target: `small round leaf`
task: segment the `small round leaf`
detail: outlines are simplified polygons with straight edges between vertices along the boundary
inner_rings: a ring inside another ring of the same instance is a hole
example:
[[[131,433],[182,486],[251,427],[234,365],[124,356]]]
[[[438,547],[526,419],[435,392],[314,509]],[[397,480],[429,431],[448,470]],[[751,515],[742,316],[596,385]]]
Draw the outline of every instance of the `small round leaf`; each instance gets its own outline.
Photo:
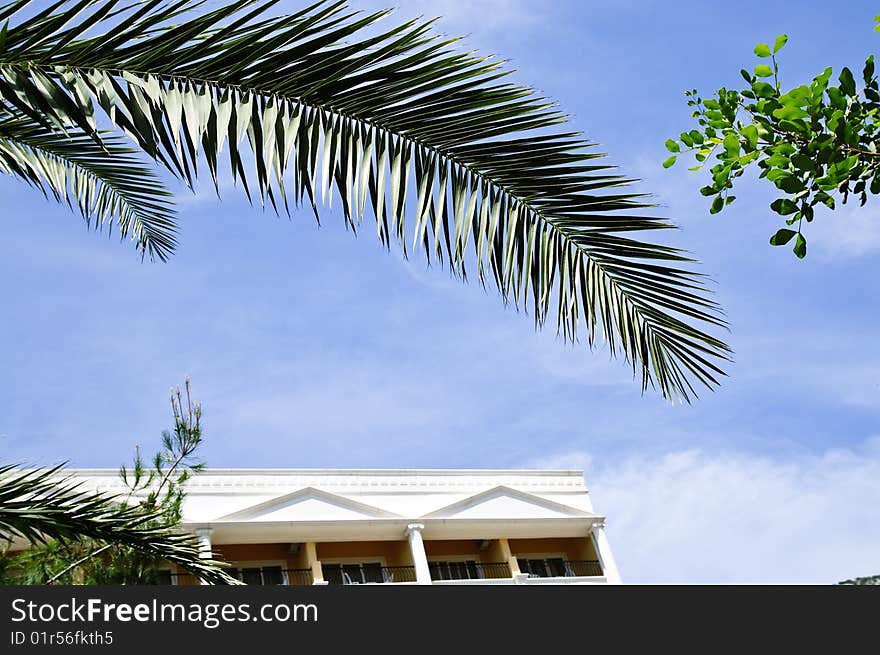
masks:
[[[783,34],[783,35],[778,36],[774,44],[773,53],[779,52],[787,43],[788,39],[787,35]]]
[[[798,258],[801,259],[805,258],[807,253],[807,243],[805,239],[802,234],[798,234],[796,242],[793,251]]]
[[[781,246],[785,245],[791,241],[791,239],[795,237],[797,233],[795,231],[786,229],[781,229],[770,239],[770,245],[777,246]]]

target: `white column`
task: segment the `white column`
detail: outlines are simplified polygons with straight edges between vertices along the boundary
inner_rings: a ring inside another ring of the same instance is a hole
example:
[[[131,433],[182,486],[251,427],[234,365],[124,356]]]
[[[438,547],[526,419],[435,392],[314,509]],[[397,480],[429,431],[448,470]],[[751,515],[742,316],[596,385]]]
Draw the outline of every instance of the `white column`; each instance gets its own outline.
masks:
[[[414,523],[407,526],[406,533],[408,539],[415,570],[417,583],[423,585],[428,585],[432,584],[431,577],[422,535],[420,531],[424,529],[424,525],[419,523]]]
[[[199,544],[199,554],[201,559],[212,559],[213,557],[211,539],[212,529],[208,528],[202,528],[195,531]],[[210,584],[204,581],[201,581],[201,584]]]
[[[592,537],[595,549],[608,584],[622,584],[622,580],[608,540],[604,528],[604,522],[593,524],[592,533]]]

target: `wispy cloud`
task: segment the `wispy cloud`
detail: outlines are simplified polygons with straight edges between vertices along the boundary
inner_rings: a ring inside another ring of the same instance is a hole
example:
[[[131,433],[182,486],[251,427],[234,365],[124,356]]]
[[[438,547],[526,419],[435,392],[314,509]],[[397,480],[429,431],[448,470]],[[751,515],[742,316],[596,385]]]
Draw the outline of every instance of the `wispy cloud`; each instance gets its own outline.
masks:
[[[823,261],[851,261],[877,255],[880,251],[880,210],[877,206],[877,198],[871,198],[867,206],[861,208],[854,197],[848,205],[841,206],[834,212],[822,211],[813,222],[804,228],[809,240],[810,255],[817,256]]]
[[[695,162],[683,156],[677,167],[664,171],[659,163],[668,155],[658,144],[650,144],[658,147],[653,155],[641,154],[622,167],[626,172],[646,181],[645,187],[657,190],[652,199],[684,230],[685,239],[694,233],[699,236],[703,251],[707,251],[707,238],[727,248],[731,248],[731,235],[737,235],[737,250],[756,253],[771,252],[781,258],[790,255],[790,248],[773,249],[769,245],[770,236],[780,227],[785,227],[784,220],[770,209],[770,204],[780,193],[765,180],[758,180],[752,172],[738,181],[734,192],[738,199],[731,208],[716,217],[709,214],[710,200],[700,195],[699,188],[707,183],[709,174],[706,169],[695,173],[686,169]],[[880,253],[880,205],[876,198],[870,198],[865,207],[860,206],[857,197],[852,197],[845,206],[838,201],[837,210],[831,211],[821,206],[817,207],[815,220],[802,226],[809,243],[809,259],[823,263],[851,263]]]
[[[880,523],[876,509],[880,506],[880,438],[874,437],[855,449],[830,449],[819,455],[780,458],[737,452],[710,452],[699,449],[671,451],[657,458],[631,454],[613,461],[583,452],[569,452],[528,462],[535,467],[584,468],[596,510],[608,516],[608,529],[625,581],[651,583],[832,583],[849,577],[880,574]]]

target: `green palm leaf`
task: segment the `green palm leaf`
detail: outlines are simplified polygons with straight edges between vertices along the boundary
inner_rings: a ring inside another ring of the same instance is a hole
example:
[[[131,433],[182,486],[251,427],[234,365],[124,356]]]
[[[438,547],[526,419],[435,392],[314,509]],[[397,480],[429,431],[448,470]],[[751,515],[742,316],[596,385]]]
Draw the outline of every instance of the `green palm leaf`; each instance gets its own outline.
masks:
[[[233,175],[249,194],[281,211],[305,202],[318,214],[317,204],[337,198],[347,225],[360,228],[370,207],[379,240],[423,249],[428,258],[447,262],[453,273],[465,279],[470,268],[482,283],[493,282],[505,300],[531,312],[540,327],[554,314],[558,331],[568,340],[603,341],[630,362],[643,387],[656,386],[666,397],[690,400],[697,385],[716,386],[729,348],[708,332],[726,324],[682,251],[637,239],[638,233],[672,227],[666,220],[642,214],[647,205],[580,135],[558,127],[568,121],[550,102],[528,89],[506,81],[501,61],[458,51],[419,20],[381,30],[377,24],[388,12],[365,15],[349,11],[344,2],[319,2],[290,16],[268,15],[275,2],[235,0],[211,12],[191,11],[199,3],[153,0],[126,6],[114,1],[61,2],[8,26],[0,39],[0,100],[53,130],[77,129],[94,135],[96,106],[147,153],[191,185],[203,166],[216,181],[224,149]],[[31,3],[23,1],[0,7],[0,21],[13,18]]]
[[[200,558],[198,544],[191,535],[177,534],[156,523],[161,517],[159,512],[146,512],[136,506],[124,506],[111,496],[82,490],[79,484],[59,475],[61,468],[23,470],[10,465],[0,466],[0,537],[8,539],[19,537],[34,543],[45,543],[47,539],[68,540],[91,539],[130,547],[145,554],[179,566],[203,580],[215,584],[237,584],[212,560]]]
[[[70,131],[65,134],[19,117],[0,117],[0,171],[19,178],[58,200],[78,209],[88,224],[97,228],[117,226],[121,237],[134,239],[142,253],[152,258],[166,259],[174,247],[176,228],[172,196],[152,170],[135,157],[136,151],[126,145],[120,137],[112,134],[102,134],[99,140],[81,132]]]

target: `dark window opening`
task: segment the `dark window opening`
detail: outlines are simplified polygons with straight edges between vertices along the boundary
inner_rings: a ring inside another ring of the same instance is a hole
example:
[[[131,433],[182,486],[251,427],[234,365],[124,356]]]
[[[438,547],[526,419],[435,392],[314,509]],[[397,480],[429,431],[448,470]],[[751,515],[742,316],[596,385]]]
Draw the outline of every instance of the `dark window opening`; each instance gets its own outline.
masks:
[[[450,580],[479,579],[483,578],[477,562],[472,560],[466,561],[435,561],[429,562],[429,567],[432,580]]]
[[[522,573],[526,573],[534,577],[565,577],[567,574],[564,558],[529,559],[525,558],[518,558],[519,567]]]
[[[232,568],[227,571],[231,576],[249,585],[268,586],[285,584],[282,566],[266,566],[264,567],[250,567]]]
[[[329,584],[342,584],[346,585],[355,584],[380,583],[385,582],[382,565],[378,562],[366,562],[362,563],[334,564],[322,563],[324,578]]]

